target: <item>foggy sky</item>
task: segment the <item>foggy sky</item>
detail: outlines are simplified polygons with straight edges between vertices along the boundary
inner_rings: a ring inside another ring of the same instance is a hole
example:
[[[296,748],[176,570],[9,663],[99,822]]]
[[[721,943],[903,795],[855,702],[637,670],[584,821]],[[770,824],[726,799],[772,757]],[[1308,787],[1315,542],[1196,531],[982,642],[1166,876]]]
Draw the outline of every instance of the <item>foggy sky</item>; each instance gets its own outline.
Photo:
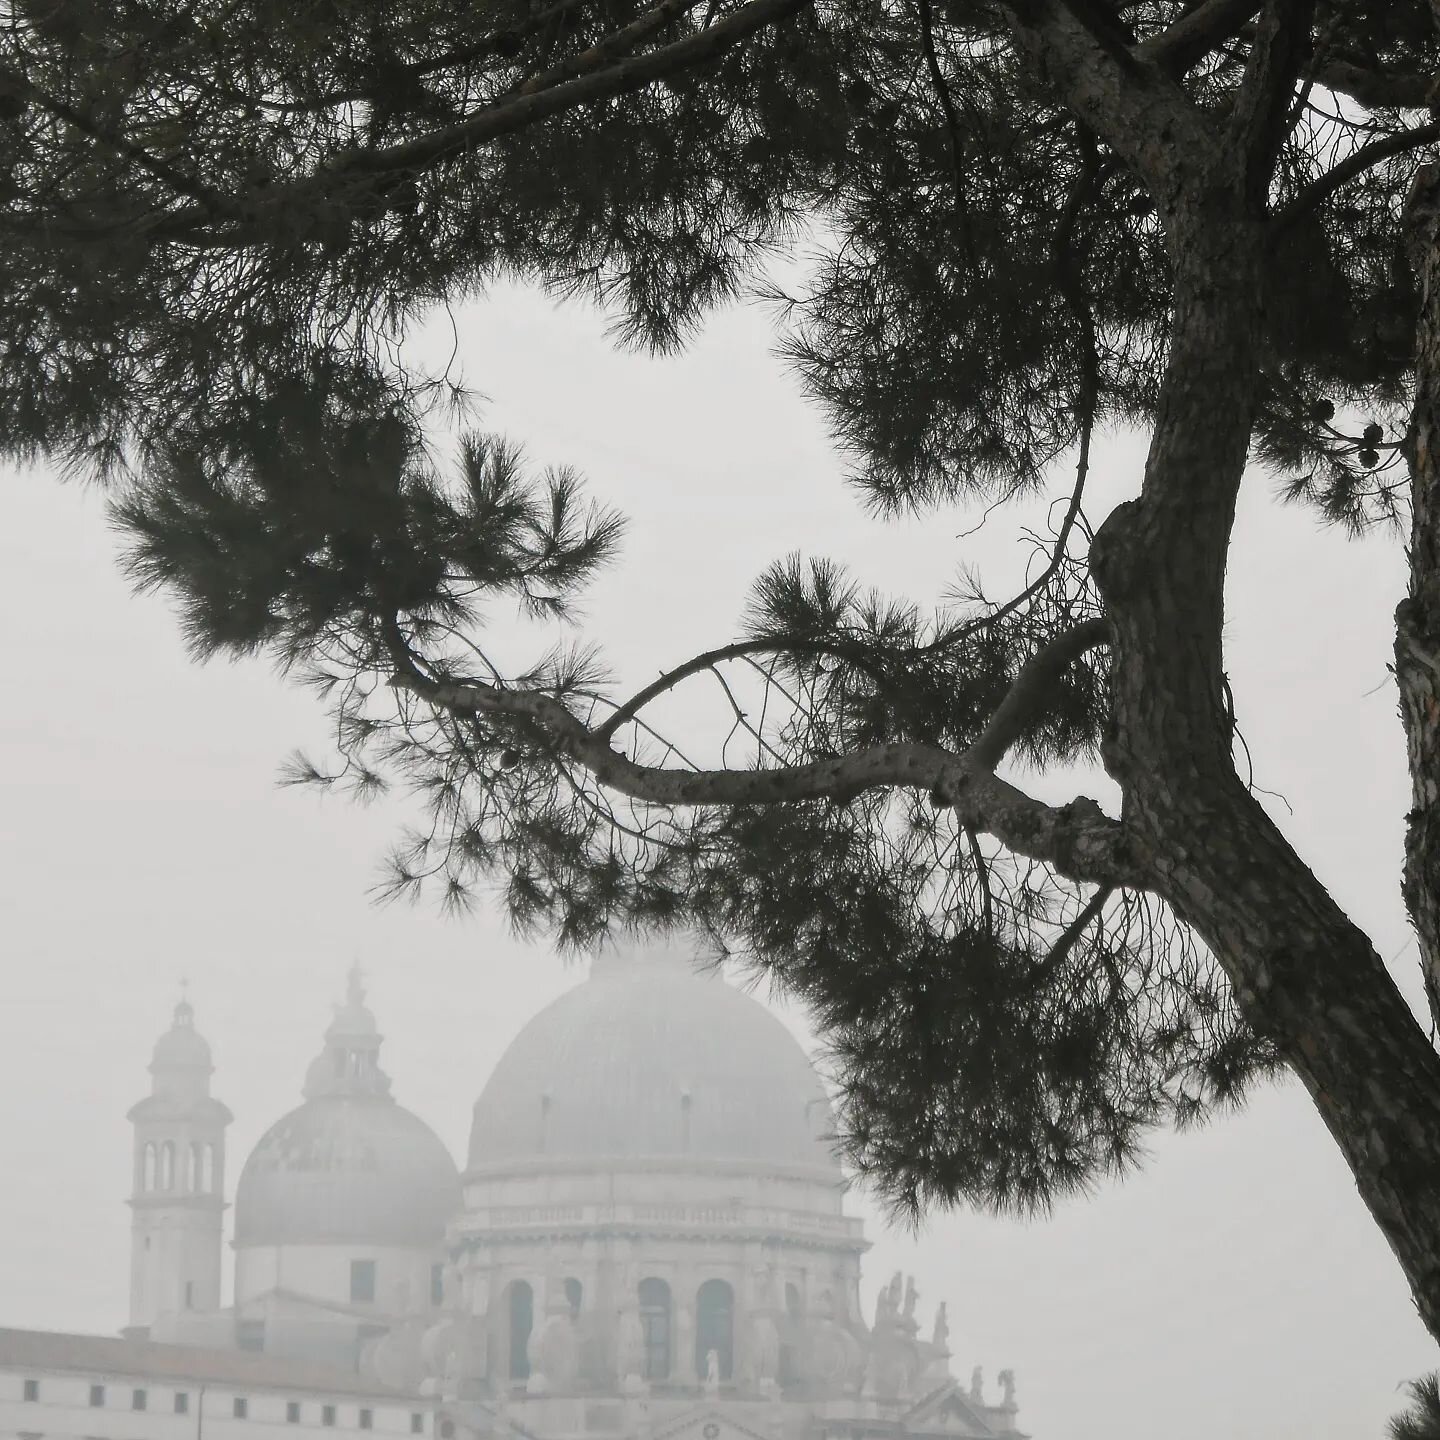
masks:
[[[522,947],[494,911],[443,921],[433,907],[377,909],[366,894],[406,805],[358,806],[275,787],[279,762],[299,743],[324,752],[324,719],[313,701],[260,664],[191,666],[163,601],[129,596],[97,493],[29,471],[5,477],[0,556],[7,703],[0,710],[0,864],[5,1000],[0,1009],[0,1325],[111,1332],[127,1319],[129,1106],[147,1090],[149,1047],[168,1024],[182,975],[216,1059],[215,1093],[230,1106],[229,1187],[258,1134],[293,1104],[352,960],[363,964],[397,1096],[463,1157],[470,1106],[508,1040],[537,1009],[580,977],[543,947]],[[916,1272],[926,1330],[936,1301],[949,1300],[956,1374],[1015,1368],[1021,1425],[1040,1440],[1344,1440],[1381,1435],[1402,1383],[1440,1362],[1414,1314],[1398,1270],[1304,1093],[1293,1083],[1261,1092],[1245,1114],[1180,1137],[1157,1136],[1145,1172],[1029,1224],[965,1212],[934,1217],[917,1238],[886,1228],[871,1200],[864,1304],[897,1266]],[[630,682],[731,637],[751,579],[791,549],[851,561],[861,578],[926,604],[940,595],[964,557],[999,582],[1019,563],[1001,524],[957,542],[978,517],[950,511],[885,526],[865,517],[816,416],[767,354],[768,326],[756,312],[727,311],[679,361],[616,355],[595,313],[513,289],[457,315],[469,378],[489,396],[478,423],[524,442],[536,462],[578,466],[595,494],[633,517],[621,562],[596,589],[584,630]],[[1278,507],[1258,474],[1247,487],[1232,565],[1228,663],[1243,732],[1287,834],[1392,964],[1414,1004],[1419,990],[1399,893],[1400,832],[1409,794],[1389,660],[1392,609],[1404,586],[1400,542],[1320,533],[1308,513]],[[1110,437],[1098,452],[1094,518],[1137,487],[1144,450],[1135,437]],[[1098,776],[1083,788],[1109,803],[1108,783]]]

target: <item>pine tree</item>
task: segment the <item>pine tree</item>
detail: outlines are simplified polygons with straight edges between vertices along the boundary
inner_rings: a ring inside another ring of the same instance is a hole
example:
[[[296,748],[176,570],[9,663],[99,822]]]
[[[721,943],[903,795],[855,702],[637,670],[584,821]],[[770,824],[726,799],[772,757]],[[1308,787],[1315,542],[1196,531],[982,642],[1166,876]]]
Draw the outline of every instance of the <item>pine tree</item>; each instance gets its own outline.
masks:
[[[394,858],[395,890],[435,883],[451,906],[496,883],[515,922],[582,948],[612,925],[700,926],[811,1005],[832,1049],[848,1153],[904,1207],[957,1201],[1032,1208],[1128,1167],[1149,1127],[1199,1119],[1282,1065],[1302,1077],[1407,1277],[1423,1320],[1440,1339],[1440,1060],[1366,939],[1308,870],[1242,779],[1222,645],[1225,558],[1247,457],[1281,478],[1285,495],[1354,530],[1411,517],[1412,595],[1398,616],[1396,666],[1415,786],[1404,881],[1436,1019],[1440,1020],[1440,218],[1430,87],[1440,50],[1430,6],[1411,0],[666,0],[649,10],[618,0],[268,4],[268,0],[27,0],[0,41],[0,133],[8,266],[0,278],[0,446],[109,475],[136,580],[180,597],[196,652],[271,652],[331,696],[341,737],[335,763],[296,762],[297,780],[418,790],[432,819]],[[1029,585],[998,603],[975,584],[934,608],[866,593],[836,563],[795,558],[759,578],[741,635],[622,697],[592,650],[559,648],[518,672],[496,660],[485,604],[502,595],[556,620],[615,551],[621,524],[565,473],[530,476],[516,447],[476,434],[451,466],[430,459],[423,425],[446,383],[407,368],[395,346],[411,317],[510,272],[607,303],[625,343],[675,350],[721,299],[756,290],[777,306],[787,354],[880,512],[1052,496],[1062,458],[1078,455]],[[1092,435],[1111,421],[1146,427],[1152,442],[1141,492],[1092,530],[1084,506]],[[653,719],[666,696],[696,675],[720,676],[732,743],[708,765]],[[1125,797],[1118,818],[1087,798],[1043,804],[1007,775],[1099,758]],[[763,280],[765,259],[814,223],[830,248],[793,293]]]
[[[1391,1420],[1388,1430],[1390,1440],[1436,1440],[1440,1435],[1440,1374],[1434,1374],[1412,1383],[1409,1387],[1412,1403],[1409,1410]]]

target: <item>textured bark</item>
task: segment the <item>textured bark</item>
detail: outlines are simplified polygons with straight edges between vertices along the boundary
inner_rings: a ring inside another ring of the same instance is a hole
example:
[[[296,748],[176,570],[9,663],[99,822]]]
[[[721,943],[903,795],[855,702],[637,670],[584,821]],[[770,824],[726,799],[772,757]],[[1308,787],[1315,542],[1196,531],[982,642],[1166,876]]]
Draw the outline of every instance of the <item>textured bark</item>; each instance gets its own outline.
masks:
[[[1402,891],[1418,941],[1432,1021],[1440,1026],[1440,167],[1430,165],[1418,174],[1407,207],[1410,249],[1422,286],[1422,309],[1417,341],[1417,391],[1408,455],[1412,480],[1412,519],[1409,593],[1396,610],[1395,667],[1412,781],[1412,807],[1408,816]]]
[[[1051,88],[1076,117],[1125,160],[1150,191],[1162,214],[1168,214],[1180,192],[1193,187],[1213,157],[1219,135],[1167,70],[1141,50],[1131,51],[1087,26],[1075,8],[1059,0],[1010,0],[1001,7],[1007,15],[1013,45],[1034,75]]]
[[[1440,1063],[1366,936],[1351,923],[1239,780],[1231,756],[1231,724],[1222,699],[1222,629],[1225,561],[1251,425],[1258,318],[1262,306],[1260,224],[1247,219],[1237,188],[1234,204],[1218,191],[1187,210],[1172,247],[1179,258],[1171,354],[1140,500],[1120,508],[1098,535],[1092,562],[1114,631],[1115,727],[1105,749],[1106,764],[1124,788],[1126,824],[1154,875],[1153,887],[1206,940],[1230,978],[1243,1012],[1300,1076],[1353,1172],[1358,1189],[1405,1271],[1424,1324],[1440,1339]]]

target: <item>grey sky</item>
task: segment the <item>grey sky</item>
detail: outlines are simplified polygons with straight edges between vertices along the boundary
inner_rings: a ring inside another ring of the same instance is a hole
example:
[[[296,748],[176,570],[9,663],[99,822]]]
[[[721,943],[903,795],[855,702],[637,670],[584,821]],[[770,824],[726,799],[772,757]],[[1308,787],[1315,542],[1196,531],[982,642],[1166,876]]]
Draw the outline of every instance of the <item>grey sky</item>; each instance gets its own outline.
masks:
[[[230,1182],[260,1131],[292,1104],[352,959],[366,967],[397,1095],[463,1156],[469,1107],[506,1042],[535,1010],[577,977],[544,949],[519,946],[493,911],[453,923],[426,907],[376,910],[365,895],[404,805],[357,806],[275,788],[277,765],[295,744],[324,745],[315,703],[258,664],[190,666],[163,602],[129,597],[96,493],[27,473],[7,477],[0,550],[8,702],[0,712],[0,877],[7,1005],[0,1009],[0,1156],[0,1324],[107,1331],[123,1324],[127,1282],[129,1135],[123,1112],[146,1088],[145,1064],[184,977],[217,1059],[216,1092],[237,1113],[229,1150]],[[1398,1271],[1306,1097],[1293,1083],[1258,1095],[1248,1112],[1182,1138],[1159,1137],[1145,1172],[1030,1225],[966,1213],[935,1217],[917,1239],[885,1229],[871,1203],[866,1301],[897,1266],[916,1271],[923,1315],[948,1298],[957,1369],[1015,1367],[1022,1424],[1040,1440],[1376,1439],[1401,1399],[1394,1387],[1440,1360],[1414,1316]],[[730,636],[751,580],[766,563],[794,549],[850,561],[861,578],[927,603],[967,558],[999,582],[1017,566],[1002,524],[957,543],[976,517],[945,513],[885,526],[863,517],[822,428],[767,353],[768,326],[757,312],[727,311],[679,361],[615,355],[596,314],[509,289],[458,316],[468,377],[490,396],[478,423],[523,441],[536,462],[578,466],[596,494],[633,518],[622,562],[597,589],[586,628],[629,681]],[[1289,800],[1286,833],[1393,964],[1413,1001],[1418,991],[1398,887],[1401,826],[1408,794],[1387,655],[1403,563],[1398,541],[1349,542],[1269,500],[1269,482],[1256,475],[1246,494],[1232,567],[1229,670],[1259,783]],[[1098,453],[1096,516],[1138,484],[1143,447],[1113,436]]]

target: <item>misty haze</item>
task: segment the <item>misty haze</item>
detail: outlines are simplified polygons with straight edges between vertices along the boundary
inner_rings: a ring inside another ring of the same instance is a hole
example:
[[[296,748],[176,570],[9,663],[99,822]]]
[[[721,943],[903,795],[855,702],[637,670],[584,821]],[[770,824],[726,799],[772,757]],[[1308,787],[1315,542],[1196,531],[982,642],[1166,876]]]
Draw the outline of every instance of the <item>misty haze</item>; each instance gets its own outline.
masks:
[[[0,1440],[278,1440],[333,1432],[442,1440],[1428,1440],[1440,1426],[1440,910],[1440,31],[1422,0],[392,0],[16,0],[0,25],[0,443],[6,703],[0,710],[0,900],[5,918],[0,1064]]]

